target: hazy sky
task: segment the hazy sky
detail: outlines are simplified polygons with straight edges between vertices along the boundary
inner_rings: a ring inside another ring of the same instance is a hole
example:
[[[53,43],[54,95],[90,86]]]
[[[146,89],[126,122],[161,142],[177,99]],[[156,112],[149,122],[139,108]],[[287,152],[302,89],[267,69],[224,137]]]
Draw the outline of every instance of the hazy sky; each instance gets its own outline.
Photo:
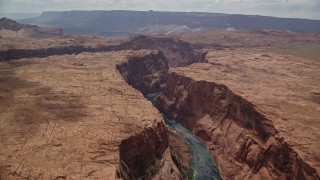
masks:
[[[320,0],[0,0],[0,12],[5,13],[30,12],[35,13],[52,10],[56,11],[73,10],[116,10],[120,9],[131,10],[148,10],[171,11],[186,11],[209,12],[215,12],[237,14],[250,14],[283,17],[303,18],[314,19],[320,19]]]

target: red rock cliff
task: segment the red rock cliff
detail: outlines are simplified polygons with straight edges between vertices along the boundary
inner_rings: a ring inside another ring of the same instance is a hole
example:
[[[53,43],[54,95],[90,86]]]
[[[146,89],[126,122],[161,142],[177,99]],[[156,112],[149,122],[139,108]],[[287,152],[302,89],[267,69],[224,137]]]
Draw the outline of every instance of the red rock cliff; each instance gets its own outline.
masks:
[[[168,138],[168,131],[166,127],[163,123],[158,123],[157,127],[147,129],[142,133],[122,141],[120,145],[120,151],[121,169],[119,173],[121,173],[121,177],[127,179],[133,179],[144,178],[149,179],[157,173],[156,165],[158,160],[160,161],[164,153],[167,149],[169,145]]]
[[[140,91],[144,94],[154,93],[160,90],[162,85],[165,81],[167,76],[168,67],[168,63],[162,52],[159,51],[149,55],[141,57],[137,56],[133,56],[129,58],[124,62],[116,66],[122,76],[128,84],[132,86]]]
[[[319,176],[314,169],[303,161],[298,155],[278,134],[271,121],[266,118],[256,109],[254,105],[241,97],[235,94],[226,86],[204,81],[196,81],[190,78],[174,73],[169,73],[163,92],[157,101],[157,107],[163,112],[184,125],[205,142],[218,162],[223,176],[226,179],[244,178],[251,179],[259,178],[262,179],[318,179]]]

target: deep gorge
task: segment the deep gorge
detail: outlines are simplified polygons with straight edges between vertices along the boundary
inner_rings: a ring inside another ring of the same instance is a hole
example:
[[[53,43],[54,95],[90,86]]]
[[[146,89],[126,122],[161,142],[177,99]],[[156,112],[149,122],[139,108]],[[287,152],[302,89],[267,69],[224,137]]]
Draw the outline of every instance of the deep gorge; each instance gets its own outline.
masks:
[[[155,102],[156,106],[163,114],[167,115],[183,125],[192,132],[205,143],[212,154],[217,160],[223,178],[231,179],[238,178],[253,178],[257,177],[262,178],[299,179],[317,179],[318,176],[314,168],[305,163],[299,156],[278,134],[271,121],[265,117],[255,109],[254,105],[241,97],[235,94],[226,86],[205,81],[196,81],[188,77],[172,72],[168,73],[167,59],[163,57],[161,52],[158,52],[158,56],[131,58],[125,63],[117,66],[120,73],[129,85],[141,91],[144,95],[156,92],[162,90],[162,92]],[[236,169],[238,171],[231,171],[227,168]],[[135,71],[139,69],[144,71]]]
[[[204,143],[200,142],[192,133],[180,124],[166,116],[167,115],[163,115],[164,120],[169,127],[171,129],[179,133],[180,136],[187,142],[192,158],[192,167],[194,176],[192,176],[196,179],[201,179],[205,180],[206,179],[210,179],[217,180],[222,179],[219,172],[219,168],[217,166],[215,161]],[[157,92],[159,93],[149,94],[145,97],[155,105],[155,103],[161,92]]]

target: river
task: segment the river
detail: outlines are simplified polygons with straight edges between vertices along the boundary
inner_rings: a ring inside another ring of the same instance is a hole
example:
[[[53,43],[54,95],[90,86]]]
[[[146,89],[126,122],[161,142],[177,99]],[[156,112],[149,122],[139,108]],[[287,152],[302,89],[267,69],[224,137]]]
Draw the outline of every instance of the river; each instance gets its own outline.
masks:
[[[196,138],[191,132],[181,125],[175,121],[163,115],[165,121],[167,125],[179,134],[187,143],[189,147],[191,154],[192,160],[192,164],[194,171],[194,176],[195,180],[220,180],[222,179],[220,175],[218,167],[213,159],[211,154],[205,145]],[[160,93],[156,93],[152,94],[146,95],[146,98],[152,102],[158,97]]]

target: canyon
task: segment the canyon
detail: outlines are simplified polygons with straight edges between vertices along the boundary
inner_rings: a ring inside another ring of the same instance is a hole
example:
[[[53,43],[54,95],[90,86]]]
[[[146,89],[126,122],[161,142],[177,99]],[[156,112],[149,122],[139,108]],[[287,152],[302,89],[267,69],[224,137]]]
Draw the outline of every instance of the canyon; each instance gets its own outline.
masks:
[[[94,37],[61,36],[55,37],[1,37],[0,62],[0,179],[182,179],[197,178],[195,164],[192,168],[191,145],[177,130],[169,128],[170,122],[188,129],[206,148],[217,164],[219,177],[223,179],[319,179],[320,164],[319,143],[320,134],[318,116],[320,112],[319,105],[320,65],[317,52],[306,58],[304,54],[292,55],[291,51],[277,52],[269,46],[278,40],[285,50],[292,48],[288,44],[317,46],[319,39],[317,35],[301,35],[283,31],[249,32],[222,31],[208,32],[205,37],[200,33],[181,34],[179,38],[166,36],[138,36],[127,39],[106,39]],[[159,93],[153,104],[146,99],[146,94]]]
[[[168,61],[173,63],[174,59],[165,57],[164,55],[175,57],[179,63],[189,63],[196,60],[197,53],[190,51],[183,54],[190,55],[190,59],[181,57],[181,51],[170,52],[163,49],[163,52],[151,50],[123,50],[131,48],[129,44],[136,40],[127,41],[125,46],[120,42],[109,41],[93,38],[70,37],[66,38],[24,39],[14,37],[1,39],[3,57],[1,64],[1,130],[2,134],[1,143],[1,179],[29,178],[52,179],[67,178],[71,179],[92,178],[105,178],[110,179],[117,178],[134,179],[142,177],[146,178],[173,179],[183,179],[175,163],[179,163],[179,168],[189,168],[189,161],[182,163],[176,158],[174,164],[169,146],[169,133],[174,141],[183,144],[174,132],[169,132],[160,114],[140,93],[129,86],[120,75],[117,70],[122,68],[121,74],[126,73],[140,78],[151,76],[149,79],[157,83],[153,87],[157,89],[160,83],[153,79],[158,75],[165,75],[169,65]],[[153,41],[160,41],[165,44],[161,47],[188,45],[180,49],[190,48],[189,44],[166,38],[154,38]],[[142,74],[137,74],[132,68],[145,69]],[[93,53],[91,50],[102,45],[112,49],[96,49]],[[152,91],[147,81],[145,89]],[[171,146],[177,147],[177,143]],[[179,147],[175,151],[179,153]],[[143,155],[148,152],[148,156]]]

